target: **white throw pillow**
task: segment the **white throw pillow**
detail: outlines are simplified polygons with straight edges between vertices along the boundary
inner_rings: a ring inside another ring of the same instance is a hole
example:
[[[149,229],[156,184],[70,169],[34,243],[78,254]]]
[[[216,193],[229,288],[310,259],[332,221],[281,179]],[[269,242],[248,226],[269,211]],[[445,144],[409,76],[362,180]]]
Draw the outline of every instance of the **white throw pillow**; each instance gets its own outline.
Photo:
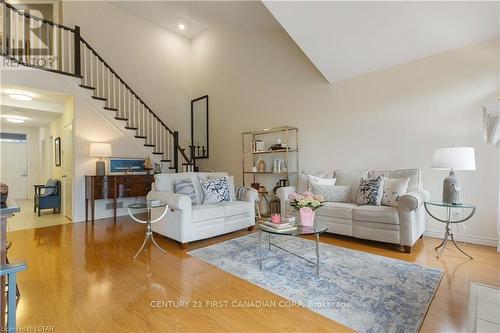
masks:
[[[346,203],[350,202],[350,185],[342,186],[320,185],[316,184],[312,184],[312,192],[315,194],[322,195],[325,199],[326,202],[335,202]]]
[[[384,177],[383,194],[381,204],[387,206],[397,207],[398,202],[400,197],[406,193],[407,191],[410,178],[403,178],[393,179]]]
[[[329,178],[331,179],[326,178],[322,178],[311,175],[308,176],[309,184],[307,190],[311,191],[313,186],[321,185],[325,185],[334,186],[336,182],[336,178]]]

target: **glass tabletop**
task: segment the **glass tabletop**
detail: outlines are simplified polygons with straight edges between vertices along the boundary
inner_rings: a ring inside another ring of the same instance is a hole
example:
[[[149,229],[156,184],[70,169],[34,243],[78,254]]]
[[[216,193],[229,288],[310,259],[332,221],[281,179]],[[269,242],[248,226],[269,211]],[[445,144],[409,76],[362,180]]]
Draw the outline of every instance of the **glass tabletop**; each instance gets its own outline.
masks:
[[[295,229],[283,230],[274,229],[265,225],[261,223],[257,225],[261,231],[274,234],[291,235],[308,235],[321,233],[326,232],[327,228],[326,224],[320,223],[315,223],[314,226],[305,226],[297,225]]]
[[[149,202],[143,202],[139,203],[134,203],[129,205],[128,207],[132,209],[136,209],[155,208],[164,207],[168,205],[168,203],[164,202],[160,202],[156,204]]]
[[[476,207],[475,205],[466,203],[456,204],[448,203],[440,201],[426,201],[425,204],[428,205],[443,207],[452,208],[469,208],[471,209]]]

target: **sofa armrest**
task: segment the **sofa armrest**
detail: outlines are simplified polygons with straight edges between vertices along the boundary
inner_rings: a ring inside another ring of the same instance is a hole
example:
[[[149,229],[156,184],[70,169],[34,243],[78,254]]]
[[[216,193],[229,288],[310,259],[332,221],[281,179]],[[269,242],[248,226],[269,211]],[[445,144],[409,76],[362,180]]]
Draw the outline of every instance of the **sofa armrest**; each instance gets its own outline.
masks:
[[[419,190],[414,190],[407,193],[400,197],[398,204],[398,211],[412,211],[418,209],[425,201],[429,200],[430,196],[429,191],[421,189]]]
[[[282,202],[283,201],[288,201],[288,197],[291,193],[295,192],[295,187],[293,186],[288,186],[284,187],[280,187],[276,190],[276,194]]]
[[[178,194],[170,192],[166,192],[150,191],[147,195],[147,200],[159,200],[165,202],[169,205],[169,208],[181,210],[191,210],[192,205],[191,198],[187,196],[182,194]]]
[[[296,190],[294,186],[287,186],[285,187],[280,187],[276,190],[276,194],[280,200],[280,211],[283,216],[287,216],[287,204],[289,200],[288,199],[289,195],[294,192]]]
[[[257,200],[258,196],[258,191],[251,187],[243,186],[236,186],[235,189],[235,195],[237,200],[241,200],[249,202],[254,202]]]

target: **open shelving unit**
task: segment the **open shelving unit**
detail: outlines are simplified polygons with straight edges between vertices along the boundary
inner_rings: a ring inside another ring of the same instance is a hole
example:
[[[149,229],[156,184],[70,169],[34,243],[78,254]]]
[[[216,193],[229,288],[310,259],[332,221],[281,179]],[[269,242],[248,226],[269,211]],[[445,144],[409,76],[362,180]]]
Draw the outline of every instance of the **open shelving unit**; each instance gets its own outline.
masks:
[[[265,186],[270,191],[277,183],[284,182],[288,185],[295,184],[299,168],[298,128],[290,126],[283,126],[273,128],[251,131],[242,132],[243,156],[242,168],[243,178],[243,185],[249,186],[252,183],[259,183]],[[252,172],[252,167],[257,167],[260,160],[262,160],[266,163],[266,167],[265,171]],[[283,149],[271,150],[271,146],[278,144],[278,142],[289,149]],[[275,170],[275,160],[282,161],[282,168]],[[256,150],[256,142],[261,140],[264,149]]]

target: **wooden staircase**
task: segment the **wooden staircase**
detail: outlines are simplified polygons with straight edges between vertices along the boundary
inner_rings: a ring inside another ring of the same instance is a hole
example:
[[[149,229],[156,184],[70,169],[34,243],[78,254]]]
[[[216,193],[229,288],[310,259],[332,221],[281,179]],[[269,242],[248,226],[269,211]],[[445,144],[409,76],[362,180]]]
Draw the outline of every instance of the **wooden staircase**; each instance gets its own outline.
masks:
[[[192,165],[191,160],[179,143],[179,133],[169,128],[159,117],[94,49],[81,35],[79,27],[70,28],[29,14],[17,9],[12,5],[0,0],[0,4],[2,21],[0,26],[1,32],[1,55],[18,64],[39,69],[80,78],[81,82],[80,87],[92,91],[92,98],[104,102],[103,110],[114,113],[114,118],[124,122],[124,129],[135,131],[135,137],[144,141],[144,146],[151,147],[154,155],[159,155],[162,162],[169,163],[169,168],[179,173],[179,166]],[[179,160],[179,152],[183,159],[182,165]]]

